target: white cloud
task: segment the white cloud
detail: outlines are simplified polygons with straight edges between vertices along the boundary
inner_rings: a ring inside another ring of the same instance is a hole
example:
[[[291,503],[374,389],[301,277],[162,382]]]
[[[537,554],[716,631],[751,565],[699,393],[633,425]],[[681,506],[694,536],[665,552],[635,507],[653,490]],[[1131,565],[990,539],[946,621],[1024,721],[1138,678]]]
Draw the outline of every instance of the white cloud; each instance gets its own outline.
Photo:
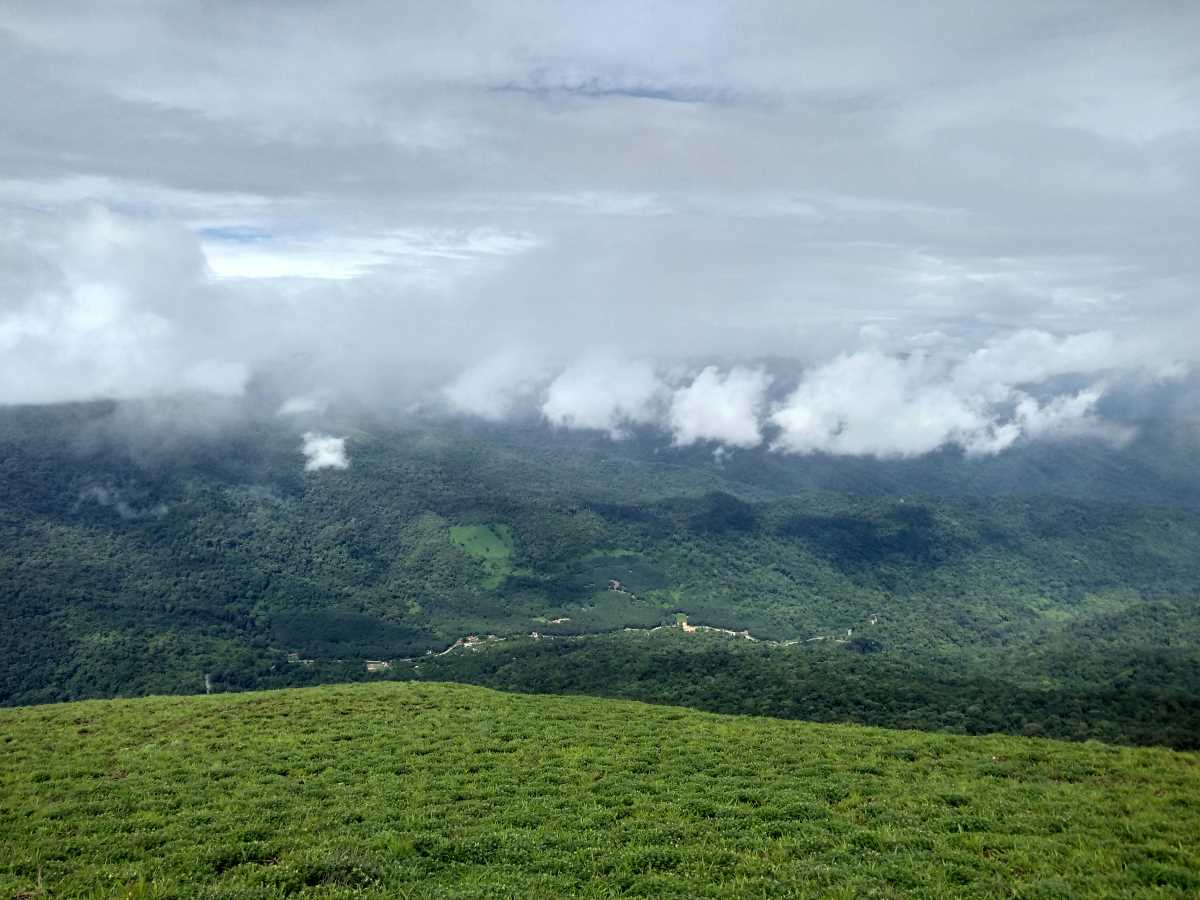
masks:
[[[349,461],[346,449],[345,438],[335,437],[315,432],[306,432],[303,437],[302,452],[306,458],[305,471],[314,471],[327,468],[344,469],[349,468]]]
[[[329,406],[331,398],[327,392],[317,391],[312,393],[291,397],[285,400],[277,409],[276,414],[280,416],[299,416],[316,413],[323,413]]]
[[[525,349],[513,348],[494,353],[462,372],[443,389],[443,395],[454,411],[494,421],[500,420],[511,414],[518,403],[531,397],[544,381],[544,366],[535,355]]]
[[[62,218],[34,217],[14,220],[10,264],[0,301],[0,402],[47,402],[84,397],[132,397],[193,390],[229,395],[241,394],[250,373],[244,361],[227,357],[231,319],[226,316],[226,297],[210,288],[195,238],[176,225],[136,219],[92,206]]]
[[[916,9],[785,3],[440,4],[365,3],[361,14],[341,17],[318,5],[118,5],[99,20],[78,3],[6,3],[0,58],[0,112],[0,403],[237,389],[267,381],[287,396],[306,396],[319,384],[350,400],[398,410],[461,373],[440,396],[453,409],[494,419],[540,405],[548,421],[616,433],[653,415],[681,441],[761,439],[751,395],[708,405],[703,388],[729,386],[716,374],[656,407],[645,363],[600,382],[590,351],[605,345],[658,366],[785,357],[810,366],[796,398],[774,416],[781,447],[910,454],[951,442],[981,451],[1099,417],[1047,399],[1046,379],[1135,370],[1167,374],[1199,359],[1200,114],[1189,72],[1200,6],[931,3]],[[568,369],[549,387],[529,351]]]
[[[239,231],[216,228],[205,231],[202,244],[209,269],[219,278],[256,279],[303,279],[347,281],[363,277],[375,269],[389,268],[395,273],[403,273],[408,281],[433,283],[452,279],[455,272],[494,258],[520,254],[536,246],[536,239],[525,233],[506,233],[475,229],[398,229],[362,234],[352,232],[336,235],[277,235],[264,230]]]
[[[1094,408],[1105,392],[1103,385],[1095,385],[1077,393],[1057,396],[1042,404],[1028,395],[1019,395],[1013,417],[1022,434],[1028,438],[1089,436],[1103,439],[1115,444],[1122,444],[1133,438],[1135,432],[1133,428],[1101,419]]]
[[[1002,392],[1007,384],[1038,384],[1049,378],[1063,375],[1093,372],[1124,367],[1137,360],[1129,344],[1121,344],[1108,332],[1093,332],[1057,337],[1044,331],[1026,329],[991,341],[971,354],[954,372],[955,382],[972,391],[985,390],[995,386]]]
[[[735,367],[722,377],[717,367],[711,366],[702,370],[689,385],[677,389],[673,394],[668,419],[675,445],[684,446],[703,441],[712,441],[735,447],[754,447],[761,443],[762,436],[759,425],[759,414],[772,378],[761,370]]]
[[[886,456],[914,456],[956,443],[970,453],[993,453],[1006,449],[1019,439],[1088,434],[1119,441],[1129,435],[1098,420],[1093,411],[1104,390],[1100,384],[1074,394],[1059,394],[1042,403],[1017,385],[1044,384],[1048,378],[1065,375],[1093,375],[1129,364],[1124,347],[1109,334],[1095,333],[1058,338],[1041,332],[1026,331],[993,340],[962,358],[947,350],[937,353],[919,350],[901,358],[873,347],[845,355],[807,371],[794,391],[769,417],[779,431],[772,447],[781,451]]]
[[[985,436],[989,423],[980,399],[958,395],[945,380],[940,366],[922,353],[904,359],[891,356],[873,348],[841,356],[806,373],[798,387],[770,419],[781,431],[772,445],[777,449],[800,453],[818,451],[842,454],[910,455],[928,452],[959,436],[974,442]]]
[[[628,424],[645,424],[655,420],[664,387],[651,364],[643,361],[630,361],[607,355],[591,355],[567,368],[549,384],[542,408],[543,417],[556,426],[607,431],[613,438],[622,437]]]
[[[205,360],[188,367],[182,374],[182,384],[185,388],[225,396],[239,396],[243,394],[250,376],[249,368],[245,363],[220,360]]]

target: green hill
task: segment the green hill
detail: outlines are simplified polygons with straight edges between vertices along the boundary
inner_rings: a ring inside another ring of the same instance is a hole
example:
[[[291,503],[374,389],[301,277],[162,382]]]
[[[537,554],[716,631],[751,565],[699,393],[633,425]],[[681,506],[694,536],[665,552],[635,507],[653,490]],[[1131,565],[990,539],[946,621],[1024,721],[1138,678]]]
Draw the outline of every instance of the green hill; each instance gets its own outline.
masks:
[[[1200,507],[1195,502],[1196,451],[1182,438],[1143,428],[1139,441],[1118,450],[1096,442],[1044,442],[984,460],[946,454],[906,461],[796,457],[751,450],[718,460],[705,448],[672,448],[650,433],[622,441],[519,423],[474,426],[442,419],[385,423],[349,414],[321,426],[348,437],[349,469],[304,472],[297,426],[240,408],[208,410],[180,400],[158,404],[95,404],[0,409],[0,705],[153,694],[229,691],[381,678],[467,681],[522,691],[566,691],[691,705],[719,711],[979,733],[996,731],[1196,749],[1200,728]],[[693,625],[749,632],[758,642],[659,632],[685,617]],[[423,661],[472,633],[486,639],[480,646]],[[368,673],[367,659],[394,663]]]
[[[1194,754],[1008,737],[965,737],[725,716],[613,700],[503,694],[475,687],[440,684],[376,684],[192,697],[86,702],[0,710],[0,895],[23,897],[360,897],[761,896],[1196,896],[1200,891],[1200,758]]]

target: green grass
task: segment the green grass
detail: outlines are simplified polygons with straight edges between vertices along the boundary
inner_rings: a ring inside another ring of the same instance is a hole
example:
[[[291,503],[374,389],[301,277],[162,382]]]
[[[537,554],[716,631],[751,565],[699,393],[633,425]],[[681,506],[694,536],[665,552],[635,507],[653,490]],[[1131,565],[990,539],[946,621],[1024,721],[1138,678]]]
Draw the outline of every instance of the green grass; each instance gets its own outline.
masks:
[[[514,549],[512,531],[508,525],[492,525],[451,526],[450,531],[452,541],[469,555],[482,563],[487,573],[483,581],[485,586],[491,588],[499,587],[507,576],[513,572],[512,559]]]
[[[1200,758],[1193,754],[1003,737],[973,738],[735,717],[593,698],[506,695],[474,687],[437,684],[376,684],[243,694],[87,702],[0,711],[0,896],[309,897],[908,896],[1196,896],[1200,889]]]

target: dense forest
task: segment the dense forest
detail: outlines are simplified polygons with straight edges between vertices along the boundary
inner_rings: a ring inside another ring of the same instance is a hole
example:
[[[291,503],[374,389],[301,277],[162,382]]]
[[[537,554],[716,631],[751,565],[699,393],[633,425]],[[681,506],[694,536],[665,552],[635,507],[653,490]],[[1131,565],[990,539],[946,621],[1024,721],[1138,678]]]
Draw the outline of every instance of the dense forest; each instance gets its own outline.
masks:
[[[223,407],[199,411],[177,402],[11,408],[0,412],[0,580],[6,625],[0,640],[0,702],[11,705],[96,697],[246,689],[368,678],[444,678],[515,689],[619,695],[719,710],[972,732],[997,731],[1195,747],[1200,736],[1200,520],[1195,433],[1147,422],[1127,448],[1082,440],[1038,443],[979,460],[952,453],[896,461],[672,448],[648,432],[620,441],[525,423],[473,425],[451,420],[388,422],[349,413],[323,427],[347,438],[350,468],[305,471],[296,424]],[[745,633],[739,637],[692,630],[699,625]],[[442,654],[467,634],[481,641]]]

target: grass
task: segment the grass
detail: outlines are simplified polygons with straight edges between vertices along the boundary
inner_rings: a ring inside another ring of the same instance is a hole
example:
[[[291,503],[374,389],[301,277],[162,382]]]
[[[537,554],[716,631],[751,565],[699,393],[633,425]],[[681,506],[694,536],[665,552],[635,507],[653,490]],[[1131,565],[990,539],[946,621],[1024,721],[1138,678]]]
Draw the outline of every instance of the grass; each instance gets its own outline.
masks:
[[[484,586],[491,588],[498,588],[507,576],[513,572],[512,561],[514,547],[511,528],[506,525],[493,525],[451,526],[450,530],[451,540],[468,554],[482,563],[487,573],[483,581]]]
[[[509,695],[460,685],[391,683],[242,694],[88,702],[0,711],[0,896],[268,897],[606,897],[622,895],[695,897],[860,896],[1196,896],[1200,889],[1200,757],[1192,754],[1002,737],[972,738],[734,717],[593,698]]]

